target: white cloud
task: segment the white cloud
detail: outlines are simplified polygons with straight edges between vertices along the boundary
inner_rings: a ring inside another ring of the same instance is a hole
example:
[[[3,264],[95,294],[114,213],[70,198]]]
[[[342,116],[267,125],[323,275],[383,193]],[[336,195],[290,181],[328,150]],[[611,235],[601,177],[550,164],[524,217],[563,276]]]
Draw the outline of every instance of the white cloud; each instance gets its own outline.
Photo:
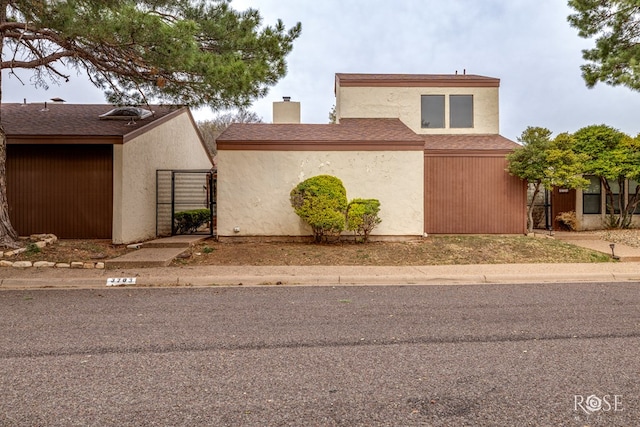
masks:
[[[396,73],[451,73],[465,69],[470,73],[501,78],[501,133],[514,140],[527,126],[544,126],[557,133],[596,123],[606,123],[632,135],[640,133],[640,94],[623,87],[614,88],[601,84],[591,90],[586,88],[580,74],[581,50],[590,46],[592,41],[580,39],[565,19],[570,12],[564,1],[550,0],[529,1],[525,0],[395,0],[331,0],[315,1],[289,0],[233,0],[232,7],[241,10],[251,7],[259,9],[267,26],[281,18],[288,28],[300,21],[304,27],[288,59],[289,74],[271,90],[266,98],[255,102],[253,108],[266,121],[271,121],[271,104],[286,95],[302,103],[302,121],[312,123],[326,123],[334,98],[334,74],[339,72]],[[70,102],[104,103],[104,96],[83,77],[73,75],[70,83],[44,90],[22,85],[4,74],[4,102],[41,101],[58,96]],[[214,114],[205,109],[196,113],[196,118],[205,118]]]

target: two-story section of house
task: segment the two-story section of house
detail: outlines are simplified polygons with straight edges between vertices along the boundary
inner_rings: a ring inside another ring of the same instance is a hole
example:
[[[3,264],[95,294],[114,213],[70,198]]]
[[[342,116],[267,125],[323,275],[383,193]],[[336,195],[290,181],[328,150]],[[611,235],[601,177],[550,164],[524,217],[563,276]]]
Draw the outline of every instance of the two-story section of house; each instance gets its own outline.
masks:
[[[375,117],[380,118],[398,118],[417,134],[499,134],[499,79],[472,75],[443,75],[429,74],[425,75],[403,74],[336,74],[336,115],[338,119],[347,118]]]
[[[382,222],[372,235],[374,239],[413,238],[427,234],[519,234],[525,232],[526,187],[524,183],[506,172],[506,155],[518,145],[499,135],[499,79],[472,75],[337,74],[335,82],[337,124],[299,124],[299,104],[288,99],[274,104],[274,124],[232,124],[218,139],[218,234],[220,238],[286,237],[291,238],[309,236],[312,232],[294,213],[289,201],[289,192],[299,182],[313,175],[330,174],[344,180],[348,198],[375,198],[380,200]]]
[[[450,75],[434,74],[337,74],[335,84],[337,121],[358,117],[373,117],[398,118],[409,128],[424,139],[424,228],[426,233],[444,234],[451,233],[502,233],[511,234],[525,232],[524,211],[526,203],[525,183],[506,172],[506,155],[518,145],[499,134],[499,79],[463,73]]]

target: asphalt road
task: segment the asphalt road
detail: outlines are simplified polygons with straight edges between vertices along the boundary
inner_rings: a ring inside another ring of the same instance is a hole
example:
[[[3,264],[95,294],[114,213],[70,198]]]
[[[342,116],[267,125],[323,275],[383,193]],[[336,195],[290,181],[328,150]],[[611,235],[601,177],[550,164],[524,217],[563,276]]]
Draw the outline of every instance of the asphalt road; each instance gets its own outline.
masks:
[[[0,426],[474,426],[640,426],[640,283],[618,284],[561,284],[527,285],[220,288],[197,289],[131,289],[23,291],[0,291]]]

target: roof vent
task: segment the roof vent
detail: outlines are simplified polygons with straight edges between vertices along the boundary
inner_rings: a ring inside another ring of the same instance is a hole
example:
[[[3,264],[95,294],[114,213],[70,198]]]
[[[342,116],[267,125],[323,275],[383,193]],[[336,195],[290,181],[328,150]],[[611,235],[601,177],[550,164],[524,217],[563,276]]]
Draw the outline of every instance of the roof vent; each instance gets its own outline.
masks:
[[[151,116],[152,112],[143,108],[137,107],[127,106],[129,107],[120,107],[110,110],[110,111],[99,116],[100,119],[105,120],[130,120],[128,121],[144,119]]]

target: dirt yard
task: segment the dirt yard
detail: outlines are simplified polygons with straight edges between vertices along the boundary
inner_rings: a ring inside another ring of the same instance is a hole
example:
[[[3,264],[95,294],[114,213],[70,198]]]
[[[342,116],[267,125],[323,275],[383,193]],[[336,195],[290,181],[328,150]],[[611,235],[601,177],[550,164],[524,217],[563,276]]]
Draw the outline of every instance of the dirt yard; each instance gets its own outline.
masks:
[[[195,246],[183,257],[173,262],[175,266],[186,265],[441,265],[464,264],[517,263],[598,262],[606,262],[610,260],[608,256],[551,239],[520,236],[434,236],[415,241],[402,243],[376,242],[361,244],[346,242],[322,244],[300,243],[221,243],[211,239]],[[2,258],[11,261],[19,260],[64,262],[100,260],[113,258],[132,250],[123,245],[115,245],[105,240],[60,240],[54,244],[38,250],[32,246],[24,253]],[[640,245],[640,230],[626,230],[617,232],[599,232],[610,241]]]

